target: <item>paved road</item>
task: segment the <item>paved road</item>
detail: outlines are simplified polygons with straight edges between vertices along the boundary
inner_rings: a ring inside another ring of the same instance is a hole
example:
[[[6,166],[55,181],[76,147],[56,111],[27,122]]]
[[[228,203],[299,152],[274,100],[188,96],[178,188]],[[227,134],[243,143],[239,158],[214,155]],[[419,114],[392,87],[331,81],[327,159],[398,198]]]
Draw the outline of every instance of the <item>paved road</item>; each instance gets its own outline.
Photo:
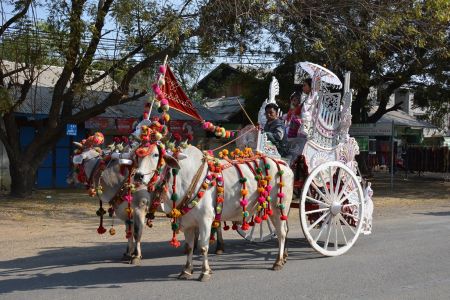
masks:
[[[220,256],[211,255],[211,263],[214,273],[211,282],[203,283],[195,281],[179,281],[175,279],[185,261],[179,249],[171,249],[166,242],[144,242],[144,259],[140,267],[119,263],[115,258],[123,251],[123,243],[103,243],[83,245],[79,247],[44,249],[36,256],[21,258],[8,261],[0,261],[0,299],[204,299],[213,297],[219,299],[417,299],[450,299],[450,209],[446,206],[440,210],[426,213],[411,212],[395,217],[391,214],[379,217],[376,222],[373,235],[361,237],[350,251],[341,257],[324,258],[314,252],[301,236],[296,219],[291,221],[289,262],[282,271],[276,272],[269,270],[275,257],[276,245],[272,242],[256,245],[249,244],[232,234],[233,239],[228,241],[227,254]],[[199,261],[197,261],[196,275],[199,275]]]

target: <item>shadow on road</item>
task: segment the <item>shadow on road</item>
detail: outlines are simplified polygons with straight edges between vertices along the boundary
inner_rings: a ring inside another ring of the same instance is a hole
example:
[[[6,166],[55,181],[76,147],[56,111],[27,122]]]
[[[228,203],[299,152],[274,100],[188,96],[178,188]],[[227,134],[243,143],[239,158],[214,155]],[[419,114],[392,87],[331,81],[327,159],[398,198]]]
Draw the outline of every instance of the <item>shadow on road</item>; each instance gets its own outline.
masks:
[[[419,213],[415,213],[421,215],[438,216],[450,216],[450,211],[439,211],[437,212],[431,212]]]
[[[10,277],[0,281],[0,295],[17,291],[29,291],[62,288],[68,289],[87,288],[120,288],[122,284],[151,281],[163,281],[174,280],[179,273],[185,261],[182,247],[175,249],[170,247],[167,242],[151,242],[143,244],[143,254],[144,258],[141,266],[137,267],[120,262],[120,255],[123,250],[123,243],[85,247],[77,247],[50,249],[44,250],[36,256],[16,259],[0,262],[0,277]],[[248,242],[244,240],[226,240],[226,252],[222,255],[210,255],[210,264],[214,271],[240,269],[270,269],[277,255],[277,240],[257,244]],[[314,252],[306,241],[302,239],[290,239],[288,244],[289,248],[289,260],[300,260],[321,258],[322,256]],[[171,257],[179,257],[179,264],[161,264],[160,259]],[[195,260],[196,274],[199,275],[200,263],[198,255]]]

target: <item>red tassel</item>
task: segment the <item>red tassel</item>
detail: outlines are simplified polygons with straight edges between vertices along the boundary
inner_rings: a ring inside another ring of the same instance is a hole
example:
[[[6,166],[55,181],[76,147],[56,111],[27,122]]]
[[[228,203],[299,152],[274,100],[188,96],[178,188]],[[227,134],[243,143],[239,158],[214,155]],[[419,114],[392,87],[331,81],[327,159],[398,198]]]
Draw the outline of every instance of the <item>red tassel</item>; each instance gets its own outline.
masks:
[[[254,218],[254,222],[259,224],[259,223],[263,222],[262,221],[261,217],[257,216]]]
[[[177,248],[182,244],[177,240],[176,236],[175,238],[174,236],[170,242],[170,245],[175,248]]]
[[[284,220],[288,220],[288,216],[284,215],[283,214],[280,218],[280,219],[286,221]]]
[[[262,217],[262,220],[266,221],[268,218],[268,214],[264,214]]]
[[[224,223],[224,227],[222,228],[226,231],[228,231],[230,228],[231,227],[227,225],[225,221]]]
[[[235,224],[232,225],[232,230],[237,230],[238,228],[239,227]]]
[[[274,210],[270,209],[268,210],[267,211],[267,215],[272,216],[273,215],[273,211]]]
[[[126,233],[126,239],[127,239],[131,238],[132,234],[130,230],[129,229]]]
[[[254,223],[256,222],[252,221],[247,224],[250,224],[248,225],[252,227],[256,224]]]
[[[100,225],[97,230],[98,234],[104,234],[107,230],[102,226],[104,225]]]
[[[241,227],[241,229],[245,231],[249,229],[249,227],[250,227],[248,223],[244,222]]]

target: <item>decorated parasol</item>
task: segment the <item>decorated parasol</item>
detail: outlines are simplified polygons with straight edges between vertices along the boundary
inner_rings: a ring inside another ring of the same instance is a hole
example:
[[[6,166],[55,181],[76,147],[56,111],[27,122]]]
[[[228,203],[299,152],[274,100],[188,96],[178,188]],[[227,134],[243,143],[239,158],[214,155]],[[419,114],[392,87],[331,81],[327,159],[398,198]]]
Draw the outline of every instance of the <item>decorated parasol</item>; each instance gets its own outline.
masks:
[[[296,82],[297,78],[302,71],[307,73],[315,80],[319,80],[324,83],[337,86],[338,88],[342,88],[342,83],[338,76],[326,68],[317,64],[305,61],[306,62],[301,62],[296,64]]]

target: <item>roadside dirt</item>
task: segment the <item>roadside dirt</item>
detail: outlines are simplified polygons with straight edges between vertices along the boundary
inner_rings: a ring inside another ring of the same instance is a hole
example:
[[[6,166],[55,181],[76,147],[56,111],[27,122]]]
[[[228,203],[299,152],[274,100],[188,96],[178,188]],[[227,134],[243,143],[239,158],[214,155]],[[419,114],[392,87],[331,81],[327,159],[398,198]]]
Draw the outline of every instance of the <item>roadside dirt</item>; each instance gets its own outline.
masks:
[[[125,249],[124,227],[116,219],[115,224],[117,233],[113,236],[106,234],[100,236],[95,232],[98,225],[98,218],[95,214],[98,207],[98,201],[86,195],[85,190],[45,190],[35,192],[31,198],[25,199],[16,199],[10,198],[5,194],[0,194],[0,243],[3,247],[0,253],[0,260],[7,260],[19,257],[34,255],[45,249],[51,249],[63,247],[82,247],[90,244],[107,243],[123,243]],[[374,218],[388,218],[403,214],[418,212],[426,213],[438,210],[450,210],[450,182],[442,180],[442,175],[423,177],[412,175],[406,181],[399,177],[395,179],[392,191],[388,174],[378,174],[375,178],[371,179],[374,192],[374,203],[375,207]],[[153,228],[144,232],[144,241],[167,241],[170,236],[169,221],[161,213],[155,220]],[[298,219],[298,213],[296,209],[291,209],[291,218]],[[109,227],[112,219],[106,218],[104,227]]]

